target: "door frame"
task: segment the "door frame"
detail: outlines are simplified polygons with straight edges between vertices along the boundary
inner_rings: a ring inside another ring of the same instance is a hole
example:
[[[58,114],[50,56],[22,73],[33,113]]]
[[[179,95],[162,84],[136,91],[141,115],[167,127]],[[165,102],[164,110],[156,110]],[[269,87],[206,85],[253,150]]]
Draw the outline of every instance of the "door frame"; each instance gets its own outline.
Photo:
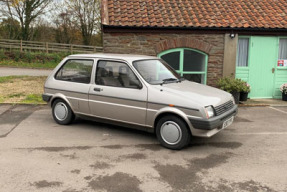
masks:
[[[238,53],[237,51],[236,58],[236,78],[239,78],[245,81],[250,82],[249,78],[250,74],[250,57],[252,54],[252,48],[253,38],[256,37],[265,37],[265,36],[247,36],[243,35],[244,36],[239,36],[239,38],[237,39],[243,38],[247,38],[249,39],[248,60],[248,66],[246,67],[238,67],[237,64]],[[278,69],[277,63],[279,55],[279,39],[282,38],[286,38],[281,36],[280,37],[270,36],[266,36],[266,37],[266,38],[270,37],[277,38],[276,42],[276,46],[275,55],[277,59],[273,61],[275,62],[274,63],[273,68],[275,69],[274,72],[274,76],[272,80],[272,94],[270,98],[277,98],[275,95],[276,74]],[[266,97],[251,97],[254,98],[268,98]],[[245,74],[243,75],[241,77],[241,74]],[[238,49],[238,48],[239,47],[235,48]],[[240,72],[240,76],[239,74]],[[246,77],[247,76],[249,77]]]

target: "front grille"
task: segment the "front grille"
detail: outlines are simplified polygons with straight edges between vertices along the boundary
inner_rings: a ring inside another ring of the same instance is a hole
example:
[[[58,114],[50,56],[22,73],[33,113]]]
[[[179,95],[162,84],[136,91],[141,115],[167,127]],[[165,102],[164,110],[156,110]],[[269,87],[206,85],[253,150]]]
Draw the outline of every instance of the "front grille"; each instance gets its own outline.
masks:
[[[233,100],[232,102],[231,100],[227,102],[216,107],[215,108],[215,113],[217,116],[222,114],[234,107]]]

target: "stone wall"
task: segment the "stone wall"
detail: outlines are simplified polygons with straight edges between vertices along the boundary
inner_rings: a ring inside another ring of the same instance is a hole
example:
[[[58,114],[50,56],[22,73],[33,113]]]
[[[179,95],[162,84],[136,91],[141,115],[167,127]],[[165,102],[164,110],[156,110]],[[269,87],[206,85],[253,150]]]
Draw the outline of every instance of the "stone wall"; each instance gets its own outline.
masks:
[[[190,34],[148,33],[103,33],[103,42],[104,52],[109,53],[127,53],[149,55],[155,56],[161,52],[168,49],[177,48],[191,48],[199,50],[206,53],[208,56],[207,85],[215,86],[216,82],[218,78],[222,77],[223,71],[224,47],[224,34]]]

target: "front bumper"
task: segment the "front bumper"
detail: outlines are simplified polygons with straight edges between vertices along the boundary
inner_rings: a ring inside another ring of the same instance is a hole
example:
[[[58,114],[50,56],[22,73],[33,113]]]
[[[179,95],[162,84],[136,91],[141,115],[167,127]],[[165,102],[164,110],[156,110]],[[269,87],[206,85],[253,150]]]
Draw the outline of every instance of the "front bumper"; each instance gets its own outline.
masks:
[[[216,116],[206,120],[201,120],[190,118],[189,119],[193,127],[193,128],[197,129],[206,130],[210,130],[221,127],[223,125],[224,121],[231,117],[236,115],[238,111],[238,109],[237,105],[234,105],[234,107],[228,111],[222,114],[223,115]]]

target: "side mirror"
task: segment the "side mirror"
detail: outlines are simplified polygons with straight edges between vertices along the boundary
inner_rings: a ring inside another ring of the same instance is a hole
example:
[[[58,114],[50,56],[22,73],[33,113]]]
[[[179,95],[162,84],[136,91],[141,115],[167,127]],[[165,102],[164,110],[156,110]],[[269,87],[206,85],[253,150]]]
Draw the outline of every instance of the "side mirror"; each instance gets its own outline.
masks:
[[[142,89],[143,87],[143,85],[138,81],[137,87],[138,89]]]

